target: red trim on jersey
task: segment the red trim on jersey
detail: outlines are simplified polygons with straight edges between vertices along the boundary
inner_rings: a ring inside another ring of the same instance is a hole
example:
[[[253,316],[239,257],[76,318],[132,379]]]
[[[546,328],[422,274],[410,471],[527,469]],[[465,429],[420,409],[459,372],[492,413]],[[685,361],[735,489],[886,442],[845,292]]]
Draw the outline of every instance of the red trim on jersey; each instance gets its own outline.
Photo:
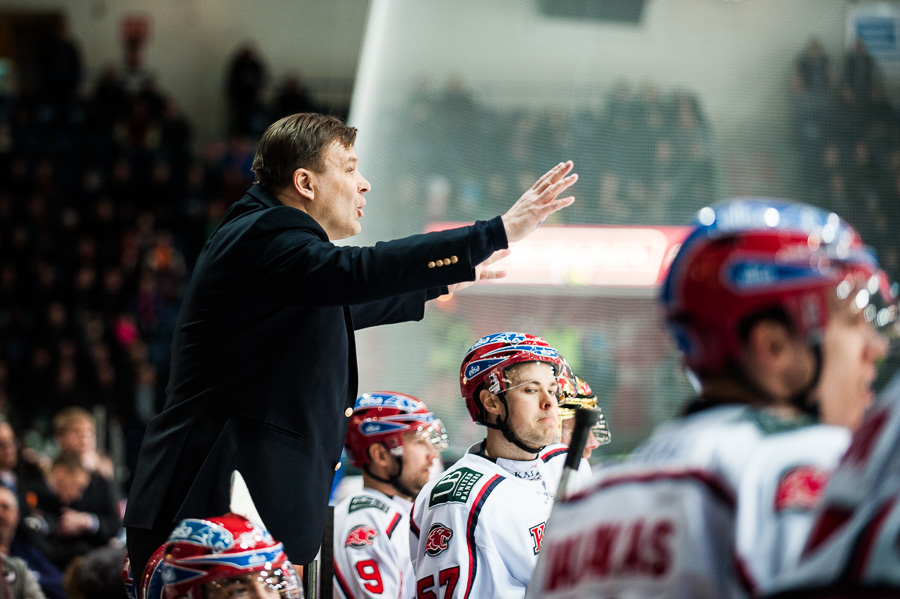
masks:
[[[389,539],[400,521],[401,517],[400,513],[397,513],[388,526],[386,530],[386,535]]]
[[[336,561],[333,561],[333,565],[334,577],[344,595],[348,599],[354,599],[354,595],[350,592],[349,587],[339,569]]]
[[[546,463],[551,459],[561,454],[566,454],[569,449],[565,447],[561,447],[550,451],[540,457]]]
[[[749,568],[743,558],[734,551],[733,556],[734,568],[739,582],[749,595],[754,596],[756,595],[757,585],[751,573]]]
[[[597,491],[624,484],[637,484],[670,481],[681,481],[686,480],[700,483],[732,510],[736,507],[736,500],[733,491],[726,485],[713,473],[700,469],[688,469],[681,471],[654,471],[643,473],[632,473],[615,476],[601,480],[593,485],[574,494],[567,499],[565,503],[572,503],[584,499]]]
[[[479,514],[487,498],[496,487],[503,480],[500,475],[495,475],[489,479],[476,498],[470,511],[467,526],[466,537],[468,548],[470,564],[469,572],[466,589],[463,598],[468,599],[472,589],[477,568],[477,561],[475,547],[475,531],[477,524]]]
[[[413,517],[414,513],[415,504],[414,501],[411,507],[409,519],[410,521],[410,530],[418,539],[420,535],[420,529],[416,524]]]
[[[853,557],[849,565],[848,572],[851,578],[857,580],[861,579],[866,569],[877,538],[879,533],[898,498],[895,494],[881,506],[872,520],[866,526],[861,533],[857,544],[852,553]]]

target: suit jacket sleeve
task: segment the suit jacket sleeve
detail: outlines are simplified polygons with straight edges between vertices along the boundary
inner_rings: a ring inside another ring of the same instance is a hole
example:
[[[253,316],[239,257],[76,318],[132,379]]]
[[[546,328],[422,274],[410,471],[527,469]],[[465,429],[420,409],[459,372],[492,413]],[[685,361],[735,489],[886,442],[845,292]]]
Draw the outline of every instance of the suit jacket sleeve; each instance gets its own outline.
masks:
[[[241,237],[239,255],[244,257],[242,266],[264,295],[285,304],[319,306],[340,305],[359,305],[426,290],[436,290],[454,283],[475,280],[474,268],[494,252],[508,245],[501,218],[477,222],[473,225],[445,231],[416,235],[367,247],[337,246],[327,240],[322,230],[308,215],[287,206],[267,210]]]

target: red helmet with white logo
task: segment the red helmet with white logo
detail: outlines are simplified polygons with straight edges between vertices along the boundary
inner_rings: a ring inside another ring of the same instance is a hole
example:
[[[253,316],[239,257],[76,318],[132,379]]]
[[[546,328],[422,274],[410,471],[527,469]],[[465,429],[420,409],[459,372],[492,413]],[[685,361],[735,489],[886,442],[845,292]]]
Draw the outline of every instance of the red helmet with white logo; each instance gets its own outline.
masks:
[[[368,448],[375,443],[383,443],[394,456],[401,456],[403,451],[403,433],[418,431],[427,435],[433,446],[440,451],[449,447],[447,434],[440,419],[436,418],[420,400],[408,395],[392,392],[375,392],[362,394],[357,399],[350,421],[345,445],[350,455],[353,465],[362,468],[370,462]]]
[[[475,342],[465,355],[460,370],[460,388],[469,413],[475,423],[487,424],[484,409],[479,396],[484,387],[496,395],[507,390],[508,382],[505,375],[507,369],[517,364],[528,362],[543,362],[552,365],[556,377],[561,371],[561,358],[558,352],[541,337],[515,332],[504,332],[486,336]]]
[[[287,599],[302,599],[302,592],[295,570],[285,555],[282,544],[274,540],[269,532],[240,515],[229,513],[216,518],[182,520],[171,534],[164,547],[164,555],[161,566],[165,599],[205,599],[204,587],[209,584],[238,591],[261,585],[279,593],[280,597]]]
[[[724,372],[740,351],[742,330],[756,317],[768,314],[784,318],[794,333],[806,337],[811,346],[819,345],[834,299],[849,301],[874,324],[884,326],[894,323],[897,317],[896,298],[872,251],[864,245],[856,231],[836,214],[808,205],[780,200],[757,198],[741,198],[702,209],[698,214],[698,224],[683,243],[672,263],[663,285],[660,299],[671,332],[684,356],[686,366],[700,376]]]

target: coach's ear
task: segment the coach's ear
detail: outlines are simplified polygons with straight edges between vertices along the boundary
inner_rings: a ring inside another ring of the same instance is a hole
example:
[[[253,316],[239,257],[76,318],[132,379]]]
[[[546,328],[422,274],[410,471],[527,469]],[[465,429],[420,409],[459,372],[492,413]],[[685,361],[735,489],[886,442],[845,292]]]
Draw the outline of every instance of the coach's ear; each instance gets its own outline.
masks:
[[[308,169],[302,168],[297,168],[293,174],[293,185],[296,191],[305,199],[309,201],[314,200],[314,173]]]

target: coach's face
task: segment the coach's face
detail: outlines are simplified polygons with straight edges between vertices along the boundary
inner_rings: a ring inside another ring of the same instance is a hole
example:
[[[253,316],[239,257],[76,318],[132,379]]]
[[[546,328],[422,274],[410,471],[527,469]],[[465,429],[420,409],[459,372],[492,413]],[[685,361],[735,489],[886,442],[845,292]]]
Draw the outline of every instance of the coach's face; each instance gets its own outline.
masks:
[[[359,173],[357,156],[353,147],[346,147],[334,140],[326,149],[323,156],[324,171],[319,173],[311,172],[309,176],[309,187],[312,197],[309,213],[325,230],[330,240],[344,239],[358,234],[362,230],[359,220],[363,215],[363,207],[366,203],[363,194],[370,190],[370,183]]]

